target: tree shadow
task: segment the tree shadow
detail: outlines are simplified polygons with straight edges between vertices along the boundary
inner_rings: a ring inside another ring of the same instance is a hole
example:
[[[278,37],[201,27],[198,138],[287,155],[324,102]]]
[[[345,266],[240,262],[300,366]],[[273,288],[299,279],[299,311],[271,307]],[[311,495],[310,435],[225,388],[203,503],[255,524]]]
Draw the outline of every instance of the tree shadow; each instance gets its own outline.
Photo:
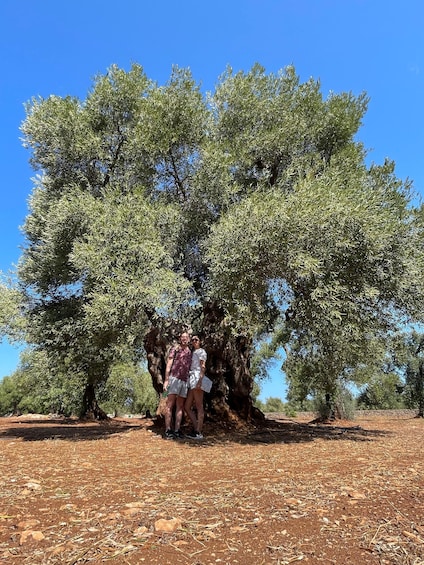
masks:
[[[333,423],[329,424],[321,423],[303,423],[292,421],[281,422],[273,420],[270,420],[265,428],[253,431],[247,435],[245,443],[301,443],[314,441],[319,439],[330,441],[346,440],[360,442],[366,442],[381,437],[391,435],[391,432],[380,430],[370,430],[358,425],[346,426]]]
[[[329,441],[346,440],[360,442],[369,441],[392,434],[392,432],[381,430],[370,430],[358,425],[340,425],[336,423],[326,424],[313,422],[300,422],[289,419],[268,419],[251,425],[235,426],[227,422],[208,420],[204,426],[205,439],[201,441],[186,438],[176,441],[195,446],[207,446],[228,443],[251,445],[264,444],[304,443],[321,439]],[[90,421],[64,418],[34,419],[22,417],[9,420],[4,419],[0,427],[0,440],[19,440],[28,441],[61,440],[75,441],[104,439],[110,436],[137,429],[149,428],[154,434],[163,436],[164,428],[162,419],[134,418],[130,420],[126,419],[111,419],[103,421]],[[188,432],[191,428],[186,424],[182,432]]]
[[[3,422],[0,428],[0,440],[14,440],[12,439],[27,441],[62,440],[74,441],[85,440],[96,440],[101,439],[130,430],[140,428],[140,420],[134,418],[134,422],[122,421],[117,420],[93,421],[89,421],[61,418],[44,420],[39,420],[21,418],[12,420],[9,425]]]
[[[288,419],[283,421],[279,420],[268,419],[255,425],[246,425],[238,429],[224,422],[205,422],[204,431],[205,439],[200,441],[186,438],[176,441],[195,446],[203,446],[233,443],[246,445],[269,444],[300,443],[312,442],[321,439],[329,441],[349,440],[359,442],[371,441],[377,438],[392,435],[392,432],[384,430],[370,430],[357,425],[338,425],[334,423],[329,424],[310,422],[303,423]],[[156,434],[163,435],[164,429],[158,422],[154,422],[151,430]]]

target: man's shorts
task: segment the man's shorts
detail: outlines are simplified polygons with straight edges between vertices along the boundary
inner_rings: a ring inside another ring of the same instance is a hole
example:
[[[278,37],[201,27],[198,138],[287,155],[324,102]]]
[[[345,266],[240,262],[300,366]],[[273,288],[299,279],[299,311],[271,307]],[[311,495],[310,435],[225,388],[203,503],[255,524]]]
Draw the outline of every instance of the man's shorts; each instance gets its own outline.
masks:
[[[187,397],[188,389],[188,383],[182,380],[172,376],[171,375],[169,379],[168,394],[174,394],[179,396],[185,398]]]

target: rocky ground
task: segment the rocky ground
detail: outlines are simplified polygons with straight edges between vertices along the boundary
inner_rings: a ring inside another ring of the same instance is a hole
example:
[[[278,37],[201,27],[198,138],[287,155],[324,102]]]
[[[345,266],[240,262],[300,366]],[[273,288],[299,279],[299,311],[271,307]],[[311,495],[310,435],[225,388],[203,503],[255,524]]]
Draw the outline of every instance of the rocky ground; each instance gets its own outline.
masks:
[[[258,427],[223,427],[207,421],[204,441],[185,440],[171,441],[162,439],[162,430],[154,420],[142,418],[115,419],[106,423],[81,422],[50,417],[0,418],[0,565],[19,564],[171,564],[206,565],[225,564],[279,565],[302,562],[312,565],[424,564],[424,420],[414,418],[412,412],[403,412],[358,413],[355,420],[325,424],[313,423],[309,413],[286,419],[283,415],[268,415],[265,424]]]

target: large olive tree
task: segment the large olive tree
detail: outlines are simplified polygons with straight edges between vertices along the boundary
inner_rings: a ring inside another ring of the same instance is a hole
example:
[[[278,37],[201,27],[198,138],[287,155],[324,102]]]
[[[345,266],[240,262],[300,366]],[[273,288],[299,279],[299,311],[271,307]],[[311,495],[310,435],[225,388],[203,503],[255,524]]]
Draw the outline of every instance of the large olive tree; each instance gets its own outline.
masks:
[[[364,147],[355,139],[368,105],[366,95],[332,94],[324,100],[317,80],[301,83],[292,66],[276,74],[268,74],[258,65],[246,73],[226,70],[213,93],[203,94],[188,70],[174,69],[168,82],[161,86],[148,79],[140,66],[134,65],[128,73],[114,66],[103,76],[97,77],[86,99],[52,97],[30,101],[22,128],[25,146],[31,150],[31,162],[38,173],[25,226],[26,244],[19,271],[29,329],[27,339],[49,352],[51,358],[87,375],[86,408],[97,411],[94,394],[97,384],[107,379],[111,366],[130,345],[135,360],[146,355],[156,391],[162,388],[166,354],[180,328],[189,327],[203,333],[208,354],[208,373],[214,383],[211,396],[212,409],[226,416],[233,409],[245,417],[252,415],[250,359],[258,340],[277,334],[276,342],[286,349],[288,375],[296,374],[295,367],[308,361],[315,383],[328,392],[333,391],[339,378],[364,360],[369,336],[383,336],[389,329],[420,309],[422,290],[417,267],[422,264],[421,246],[414,243],[409,186],[395,177],[392,163],[366,167]]]

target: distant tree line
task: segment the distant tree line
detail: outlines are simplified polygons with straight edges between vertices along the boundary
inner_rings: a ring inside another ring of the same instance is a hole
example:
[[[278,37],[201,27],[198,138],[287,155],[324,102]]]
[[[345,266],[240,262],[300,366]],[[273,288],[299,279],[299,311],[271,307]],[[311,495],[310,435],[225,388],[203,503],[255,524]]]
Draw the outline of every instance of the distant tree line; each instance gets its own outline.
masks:
[[[366,409],[370,410],[413,409],[417,411],[417,416],[424,417],[424,355],[422,351],[424,343],[424,334],[412,332],[392,340],[393,349],[390,354],[386,353],[384,363],[367,379],[367,383],[355,392],[341,386],[329,406],[323,393],[304,396],[299,395],[297,389],[288,388],[287,401],[271,396],[262,401],[258,399],[266,372],[257,371],[252,397],[256,407],[265,413],[282,413],[290,417],[307,410],[328,419],[332,412],[343,418],[352,418],[355,410]],[[13,374],[4,378],[0,383],[0,416],[29,413],[73,415],[81,415],[83,410],[80,392],[86,376],[70,373],[58,374],[49,369],[48,358],[44,352],[26,350],[22,355],[19,367]],[[159,396],[152,386],[149,371],[129,363],[122,362],[113,366],[108,381],[99,383],[96,394],[100,405],[105,412],[112,415],[155,413],[159,402]],[[363,371],[370,371],[370,367],[363,367]]]
[[[0,384],[0,416],[30,413],[47,414],[56,414],[66,416],[83,416],[83,404],[81,394],[81,388],[85,383],[85,375],[68,372],[59,374],[49,368],[44,352],[28,351],[22,355],[21,363],[18,368],[12,375],[4,377]],[[153,415],[158,405],[158,396],[151,383],[151,378],[149,372],[131,364],[122,362],[113,366],[108,380],[99,384],[96,392],[99,403],[103,411],[112,416],[128,414],[146,414],[149,410]]]

